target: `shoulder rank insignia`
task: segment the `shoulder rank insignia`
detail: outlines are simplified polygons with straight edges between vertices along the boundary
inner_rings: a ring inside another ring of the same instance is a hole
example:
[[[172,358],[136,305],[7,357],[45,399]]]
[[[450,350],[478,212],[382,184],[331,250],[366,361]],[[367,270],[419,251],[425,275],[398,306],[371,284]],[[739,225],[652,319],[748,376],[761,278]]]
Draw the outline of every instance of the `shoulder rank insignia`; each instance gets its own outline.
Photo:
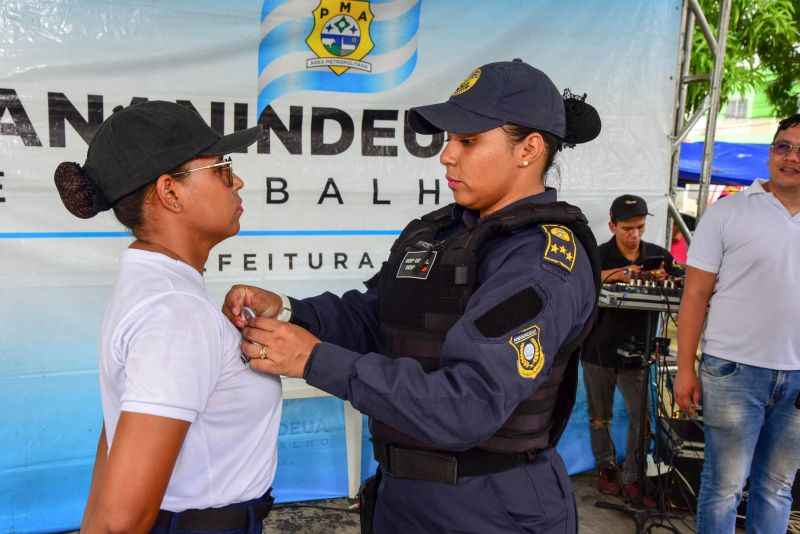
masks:
[[[509,343],[515,350],[517,354],[517,366],[520,376],[527,378],[535,378],[539,373],[544,365],[545,357],[540,344],[540,328],[537,324],[511,336]]]
[[[576,241],[573,232],[568,228],[564,226],[552,224],[543,224],[538,227],[543,231],[547,238],[547,243],[543,259],[548,262],[556,264],[571,272],[575,262],[577,251]]]

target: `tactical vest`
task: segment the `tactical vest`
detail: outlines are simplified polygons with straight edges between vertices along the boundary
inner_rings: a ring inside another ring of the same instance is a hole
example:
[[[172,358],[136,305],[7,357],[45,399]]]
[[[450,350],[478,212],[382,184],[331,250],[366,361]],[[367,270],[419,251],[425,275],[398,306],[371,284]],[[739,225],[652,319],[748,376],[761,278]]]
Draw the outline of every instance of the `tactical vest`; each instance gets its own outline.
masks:
[[[544,224],[556,224],[568,227],[581,242],[590,260],[597,292],[600,287],[600,262],[595,239],[581,210],[562,201],[544,204],[531,203],[491,215],[472,228],[457,232],[442,243],[435,240],[439,232],[459,223],[453,216],[455,203],[411,222],[392,246],[389,258],[378,275],[367,284],[378,287],[379,316],[384,342],[384,354],[391,357],[408,357],[416,359],[428,373],[439,368],[439,360],[446,334],[463,314],[469,299],[477,288],[478,255],[482,244],[494,236],[512,233],[522,228]],[[574,404],[577,386],[579,348],[591,328],[591,317],[580,333],[561,347],[554,359],[550,374],[528,399],[521,402],[503,426],[478,448],[499,452],[512,453],[539,450],[556,445],[567,423]],[[405,447],[433,450],[439,449],[434,445],[420,441],[371,418],[370,427],[375,443],[392,443]]]

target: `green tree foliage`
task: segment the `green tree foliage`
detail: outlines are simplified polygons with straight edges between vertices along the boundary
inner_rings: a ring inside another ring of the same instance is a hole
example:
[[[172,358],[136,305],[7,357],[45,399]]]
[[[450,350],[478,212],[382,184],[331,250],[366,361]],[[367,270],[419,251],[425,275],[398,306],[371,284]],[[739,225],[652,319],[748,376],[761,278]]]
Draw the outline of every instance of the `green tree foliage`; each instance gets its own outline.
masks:
[[[774,107],[777,118],[797,113],[800,81],[800,2],[796,0],[732,0],[722,84],[722,104],[726,102],[729,97],[744,93],[748,90],[764,90],[770,103]],[[691,74],[711,74],[713,66],[713,57],[702,32],[696,28],[693,40],[691,59]],[[687,115],[691,115],[702,103],[708,92],[708,83],[690,84],[687,96]],[[719,18],[720,0],[699,0],[705,15],[715,34]]]

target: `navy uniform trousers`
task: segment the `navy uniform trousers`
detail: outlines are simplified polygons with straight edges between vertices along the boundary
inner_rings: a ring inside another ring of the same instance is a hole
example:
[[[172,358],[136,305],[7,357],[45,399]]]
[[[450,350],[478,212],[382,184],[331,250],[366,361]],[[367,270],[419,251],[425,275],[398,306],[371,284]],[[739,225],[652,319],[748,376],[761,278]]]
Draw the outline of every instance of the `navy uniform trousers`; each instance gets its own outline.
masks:
[[[489,475],[459,478],[457,485],[397,478],[383,472],[378,494],[374,520],[374,534],[395,533],[474,533],[498,534],[509,533],[574,534],[578,532],[576,507],[570,481],[560,455],[552,448],[539,453],[532,463]]]

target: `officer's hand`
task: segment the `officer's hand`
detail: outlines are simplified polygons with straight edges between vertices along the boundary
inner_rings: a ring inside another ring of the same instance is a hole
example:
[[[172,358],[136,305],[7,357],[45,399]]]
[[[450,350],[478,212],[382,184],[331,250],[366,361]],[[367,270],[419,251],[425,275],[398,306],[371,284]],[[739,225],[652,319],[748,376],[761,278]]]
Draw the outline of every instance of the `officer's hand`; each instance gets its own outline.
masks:
[[[306,364],[314,347],[321,341],[306,330],[296,325],[267,318],[258,317],[250,320],[242,331],[245,340],[241,345],[242,352],[250,359],[250,366],[256,370],[273,374],[291,377],[302,378]]]
[[[282,310],[282,302],[280,296],[272,292],[261,289],[253,286],[241,285],[235,285],[227,292],[222,309],[223,314],[239,329],[243,328],[246,324],[245,320],[240,317],[242,307],[246,306],[252,309],[258,316],[273,318]]]
[[[701,391],[700,384],[694,369],[679,369],[677,373],[673,388],[674,397],[680,408],[691,416],[695,416],[695,407],[699,405],[701,398]]]

